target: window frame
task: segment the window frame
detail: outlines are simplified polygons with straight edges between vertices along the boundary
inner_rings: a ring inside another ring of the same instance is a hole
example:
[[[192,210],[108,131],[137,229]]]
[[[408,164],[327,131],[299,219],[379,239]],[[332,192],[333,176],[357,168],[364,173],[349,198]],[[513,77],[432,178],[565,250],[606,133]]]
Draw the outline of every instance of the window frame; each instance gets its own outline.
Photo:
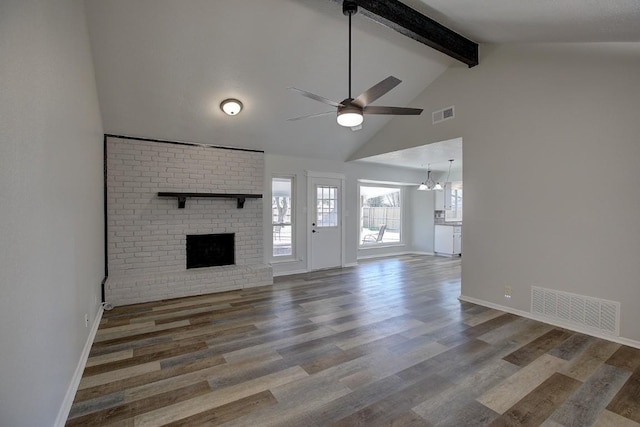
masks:
[[[338,214],[341,208],[340,204],[340,200],[338,199],[338,195],[340,192],[338,186],[328,185],[316,185],[315,188],[316,193],[315,196],[316,203],[315,216],[315,228],[319,229],[328,228],[333,228],[335,229],[339,227],[338,222]],[[325,225],[324,219],[322,222],[318,217],[319,214],[324,215],[325,212],[324,207],[319,213],[317,204],[318,200],[322,203],[325,201],[330,201],[330,207],[328,213],[334,212],[336,214],[335,221]],[[323,196],[319,199],[317,192],[319,188],[322,188]],[[324,196],[324,191],[326,188],[329,192],[329,197],[325,199]],[[334,192],[333,198],[331,195],[331,192],[332,188]],[[333,202],[333,208],[332,210],[331,202]]]
[[[358,182],[358,207],[359,215],[358,248],[358,250],[398,246],[403,246],[404,242],[403,231],[405,218],[404,215],[404,195],[405,187],[399,184],[396,185],[384,183],[386,184],[371,182]],[[400,206],[399,219],[399,237],[398,241],[390,242],[375,242],[363,243],[362,241],[363,237],[361,233],[362,227],[362,211],[363,207],[362,202],[362,187],[387,188],[393,189],[399,191],[399,202]]]
[[[280,174],[272,174],[270,184],[270,190],[271,208],[270,212],[271,232],[271,250],[270,257],[271,261],[276,263],[281,262],[288,262],[296,260],[296,227],[297,223],[296,218],[296,175]],[[274,213],[273,201],[274,197],[273,192],[273,185],[275,179],[284,180],[289,180],[291,185],[291,193],[289,206],[290,214],[290,223],[275,223],[273,219]],[[289,226],[291,230],[291,255],[274,255],[275,242],[274,235],[275,237],[274,226]]]

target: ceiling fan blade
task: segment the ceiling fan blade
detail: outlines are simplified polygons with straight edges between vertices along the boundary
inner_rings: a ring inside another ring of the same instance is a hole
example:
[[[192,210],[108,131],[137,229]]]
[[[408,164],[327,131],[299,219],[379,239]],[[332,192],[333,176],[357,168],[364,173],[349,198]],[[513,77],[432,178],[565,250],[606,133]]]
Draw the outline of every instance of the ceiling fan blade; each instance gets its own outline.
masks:
[[[388,77],[370,88],[361,94],[356,98],[352,102],[352,104],[362,108],[366,107],[366,106],[379,98],[397,86],[402,81],[392,76]]]
[[[288,121],[295,121],[309,118],[322,116],[330,114],[336,114],[336,111],[328,111],[330,112],[325,112],[312,114],[298,117],[285,119]]]
[[[342,107],[343,105],[339,103],[323,97],[294,87],[289,87],[288,89],[292,91],[294,91],[308,98],[336,107]]]
[[[424,109],[415,108],[403,107],[379,106],[369,106],[364,109],[364,114],[392,115],[420,115]]]

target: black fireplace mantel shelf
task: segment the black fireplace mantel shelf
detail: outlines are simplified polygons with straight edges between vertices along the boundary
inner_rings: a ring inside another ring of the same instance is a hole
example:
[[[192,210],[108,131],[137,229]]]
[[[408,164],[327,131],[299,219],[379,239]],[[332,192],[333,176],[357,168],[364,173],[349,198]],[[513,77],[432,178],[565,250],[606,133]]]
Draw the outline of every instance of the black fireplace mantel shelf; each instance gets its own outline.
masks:
[[[239,194],[217,193],[181,192],[159,192],[158,197],[174,197],[178,199],[178,208],[185,208],[186,200],[188,198],[231,198],[237,200],[237,208],[240,209],[244,207],[245,199],[254,199],[263,198],[262,194]]]

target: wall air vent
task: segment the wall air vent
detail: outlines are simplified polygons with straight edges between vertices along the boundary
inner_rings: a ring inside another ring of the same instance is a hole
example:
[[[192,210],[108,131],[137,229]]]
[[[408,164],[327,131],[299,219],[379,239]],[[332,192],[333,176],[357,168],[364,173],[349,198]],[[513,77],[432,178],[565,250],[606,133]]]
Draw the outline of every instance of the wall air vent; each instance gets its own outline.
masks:
[[[589,330],[601,332],[606,334],[619,336],[620,303],[618,302],[595,298],[544,288],[532,286],[531,303],[531,313],[582,327]]]
[[[455,106],[451,106],[444,109],[436,111],[432,113],[432,123],[435,124],[439,123],[443,121],[455,118]]]

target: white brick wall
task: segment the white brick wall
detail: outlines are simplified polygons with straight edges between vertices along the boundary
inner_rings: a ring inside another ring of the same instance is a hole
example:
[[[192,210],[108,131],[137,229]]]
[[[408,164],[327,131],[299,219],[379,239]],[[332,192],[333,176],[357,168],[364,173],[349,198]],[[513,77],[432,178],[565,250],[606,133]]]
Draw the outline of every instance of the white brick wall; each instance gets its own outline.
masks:
[[[264,153],[193,145],[186,145],[107,137],[107,189],[108,259],[109,275],[106,285],[106,300],[116,305],[126,304],[272,284],[271,268],[263,264],[262,199],[247,199],[243,209],[236,208],[236,199],[187,199],[185,209],[178,209],[177,198],[158,198],[157,192],[172,191],[261,194],[263,189],[264,169]],[[186,234],[235,233],[236,265],[186,270]]]

